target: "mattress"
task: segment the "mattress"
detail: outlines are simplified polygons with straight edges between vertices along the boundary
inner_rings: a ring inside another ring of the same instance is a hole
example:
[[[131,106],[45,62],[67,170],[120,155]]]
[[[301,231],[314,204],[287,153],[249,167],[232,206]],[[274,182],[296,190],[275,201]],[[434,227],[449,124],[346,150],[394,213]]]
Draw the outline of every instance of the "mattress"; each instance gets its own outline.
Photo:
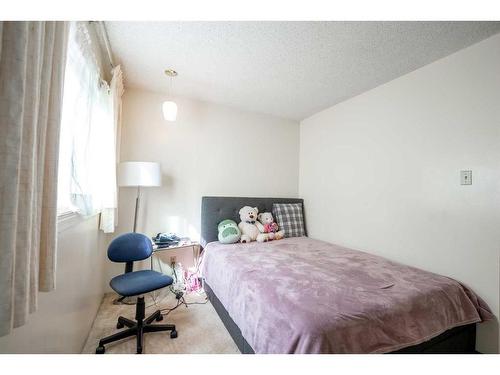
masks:
[[[492,315],[487,305],[470,289],[453,279],[394,262],[381,257],[305,237],[298,237],[264,243],[236,244],[228,245],[212,242],[205,246],[201,270],[203,276],[256,353],[387,353],[424,342],[452,328],[491,319]]]

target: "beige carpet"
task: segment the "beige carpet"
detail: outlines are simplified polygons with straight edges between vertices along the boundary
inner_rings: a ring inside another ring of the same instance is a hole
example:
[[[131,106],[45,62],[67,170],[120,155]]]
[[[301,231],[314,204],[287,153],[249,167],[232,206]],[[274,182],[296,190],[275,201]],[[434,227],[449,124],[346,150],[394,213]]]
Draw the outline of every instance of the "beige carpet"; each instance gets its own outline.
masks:
[[[204,304],[197,304],[187,307],[181,306],[164,317],[162,323],[170,323],[175,324],[179,336],[175,339],[171,339],[169,332],[160,332],[148,333],[144,335],[143,353],[154,354],[164,354],[173,353],[177,354],[194,353],[200,354],[205,353],[232,354],[240,352],[227,331],[210,302]],[[122,315],[133,320],[135,316],[135,305],[114,305],[113,301],[117,296],[113,292],[105,295],[82,353],[95,353],[99,339],[117,332],[116,325],[118,316]],[[124,340],[106,345],[106,353],[118,353],[135,354],[136,343],[135,336]],[[166,297],[161,300],[157,299],[158,306],[154,305],[151,298],[146,298],[146,315],[148,316],[156,310],[175,306],[176,300],[170,292]],[[191,292],[186,298],[186,302],[204,302],[206,296]]]

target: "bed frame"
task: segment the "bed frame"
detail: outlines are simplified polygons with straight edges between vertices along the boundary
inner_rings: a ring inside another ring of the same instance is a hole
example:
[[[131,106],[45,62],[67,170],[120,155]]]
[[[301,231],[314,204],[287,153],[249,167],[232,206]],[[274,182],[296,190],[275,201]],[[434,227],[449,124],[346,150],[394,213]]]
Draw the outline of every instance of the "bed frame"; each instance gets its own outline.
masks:
[[[201,244],[203,248],[208,243],[217,240],[217,225],[220,221],[230,218],[238,222],[239,218],[238,210],[245,205],[258,207],[260,212],[271,212],[273,203],[303,203],[303,199],[293,198],[255,198],[233,197],[202,197],[201,218]],[[391,353],[398,354],[429,354],[433,353],[440,354],[462,354],[475,353],[476,329],[476,324],[470,324],[450,329],[426,342],[401,349]],[[204,287],[210,301],[235,343],[243,354],[254,354],[254,350],[244,338],[239,327],[233,320],[210,286],[205,282]]]

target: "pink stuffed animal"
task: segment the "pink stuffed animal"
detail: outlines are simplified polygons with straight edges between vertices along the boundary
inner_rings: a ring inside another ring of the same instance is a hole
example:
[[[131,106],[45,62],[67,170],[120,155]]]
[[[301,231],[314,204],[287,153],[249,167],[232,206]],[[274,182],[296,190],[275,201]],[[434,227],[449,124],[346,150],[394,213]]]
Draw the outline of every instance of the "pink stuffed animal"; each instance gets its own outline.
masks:
[[[274,233],[278,232],[279,228],[277,224],[278,223],[273,222],[272,223],[268,223],[264,224],[264,233]]]

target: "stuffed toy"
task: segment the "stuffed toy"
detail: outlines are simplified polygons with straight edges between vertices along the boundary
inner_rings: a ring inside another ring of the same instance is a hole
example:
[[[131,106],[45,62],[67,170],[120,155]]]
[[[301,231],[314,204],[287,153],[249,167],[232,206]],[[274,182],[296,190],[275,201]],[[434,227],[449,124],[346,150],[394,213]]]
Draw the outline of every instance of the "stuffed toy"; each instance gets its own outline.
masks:
[[[279,230],[278,224],[274,220],[272,213],[268,212],[258,214],[258,219],[260,226],[261,232],[268,234],[269,240],[278,240],[284,238],[284,232]]]
[[[220,243],[227,244],[232,244],[237,242],[240,240],[241,234],[240,230],[237,225],[235,221],[228,219],[224,220],[218,224],[218,239]]]
[[[244,206],[246,207],[241,208],[239,212],[241,222],[238,225],[241,232],[241,237],[240,242],[247,243],[253,241],[263,242],[268,241],[268,235],[260,231],[257,224],[262,225],[257,221],[258,211],[257,207]]]

